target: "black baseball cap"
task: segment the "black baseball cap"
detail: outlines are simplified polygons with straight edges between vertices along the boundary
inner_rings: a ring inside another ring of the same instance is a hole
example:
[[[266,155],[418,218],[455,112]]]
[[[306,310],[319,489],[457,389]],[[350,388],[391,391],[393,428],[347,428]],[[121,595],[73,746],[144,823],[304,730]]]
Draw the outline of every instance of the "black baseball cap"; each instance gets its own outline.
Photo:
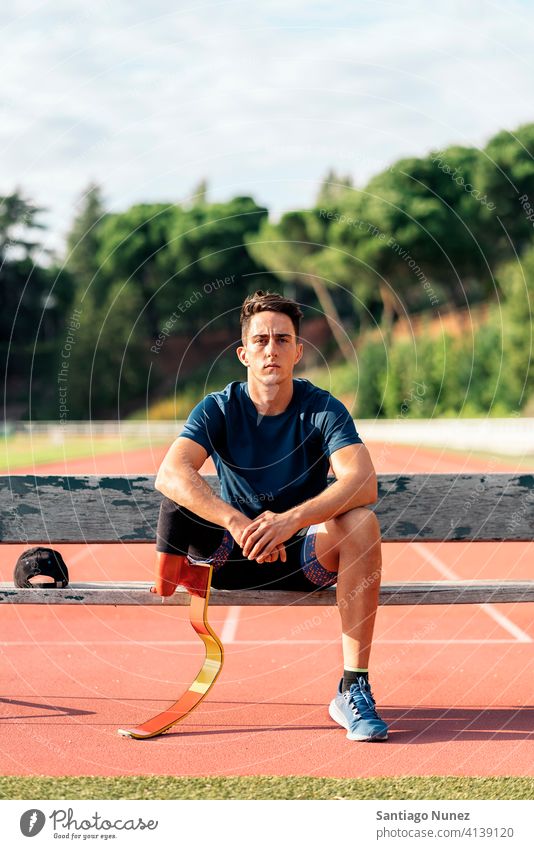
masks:
[[[68,570],[61,553],[50,548],[36,547],[25,551],[17,559],[14,571],[14,583],[17,588],[63,588],[67,586],[69,581]],[[31,582],[30,579],[40,575],[47,576],[52,580],[40,583]]]

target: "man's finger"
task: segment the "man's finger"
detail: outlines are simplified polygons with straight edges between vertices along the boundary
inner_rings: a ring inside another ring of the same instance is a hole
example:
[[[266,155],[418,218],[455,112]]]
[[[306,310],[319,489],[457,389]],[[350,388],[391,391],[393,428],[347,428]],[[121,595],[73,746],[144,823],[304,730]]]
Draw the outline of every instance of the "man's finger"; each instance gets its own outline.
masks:
[[[250,551],[248,555],[248,559],[255,559],[261,554],[265,554],[269,553],[270,546],[272,545],[272,537],[268,536],[268,531],[264,531],[262,536],[255,544]]]
[[[254,533],[262,528],[268,527],[268,525],[265,525],[265,516],[263,513],[250,522],[242,532],[240,546],[243,550],[246,544]]]
[[[258,562],[274,562],[279,559],[283,562],[287,562],[287,555],[284,543],[280,543],[275,546],[269,553],[263,553],[255,558]]]
[[[252,547],[256,544],[261,541],[267,529],[258,528],[251,533],[242,548],[245,555],[248,556]]]
[[[249,524],[242,532],[242,541],[245,542],[248,538],[248,536],[252,533],[258,528],[259,524],[259,520],[255,520]]]
[[[258,563],[269,562],[275,562],[278,558],[278,549],[273,549],[269,554],[263,555],[258,556],[256,559]]]

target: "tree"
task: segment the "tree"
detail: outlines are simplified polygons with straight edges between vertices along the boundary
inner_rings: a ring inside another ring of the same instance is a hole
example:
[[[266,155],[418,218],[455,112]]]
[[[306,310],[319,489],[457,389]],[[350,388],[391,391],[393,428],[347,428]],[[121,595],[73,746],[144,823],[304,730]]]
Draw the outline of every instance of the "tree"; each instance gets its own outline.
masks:
[[[34,230],[41,230],[45,227],[36,218],[45,210],[35,205],[17,191],[0,199],[0,332],[3,340],[11,340],[11,344],[15,345],[20,341],[26,344],[34,340],[36,328],[39,324],[42,312],[47,304],[50,281],[46,270],[36,264],[37,255],[43,251],[40,241],[34,235]]]
[[[203,178],[194,187],[191,193],[190,198],[184,205],[185,208],[189,208],[197,206],[202,206],[207,203],[208,187],[208,183],[207,179]]]
[[[382,305],[382,326],[388,339],[396,314],[437,305],[444,298],[459,303],[492,291],[492,279],[487,260],[491,247],[480,222],[480,202],[467,188],[481,156],[475,149],[457,147],[423,158],[403,159],[374,177],[362,190],[345,196],[335,209],[328,212],[333,222],[328,232],[329,252],[338,251],[338,279],[354,289],[360,302],[371,307],[378,295]]]
[[[99,256],[102,224],[106,214],[100,186],[91,182],[79,200],[77,213],[67,237],[67,252],[65,260],[65,267],[73,277],[80,296],[84,296],[91,285],[101,294],[106,285],[98,278],[100,268],[98,258]]]
[[[380,250],[391,257],[386,263],[387,272],[393,276],[402,299],[408,302],[413,301],[413,288],[421,295],[421,288],[414,278],[412,260],[427,271],[427,276],[445,289],[449,296],[462,303],[468,294],[466,283],[467,278],[489,278],[486,258],[488,246],[482,227],[477,223],[480,219],[480,202],[456,180],[469,184],[480,156],[475,149],[454,147],[425,157],[400,160],[395,166],[370,181],[366,189],[369,200],[369,215],[375,225],[393,239],[393,243],[386,242]]]
[[[324,248],[328,222],[313,211],[303,210],[286,213],[277,225],[265,221],[258,233],[247,237],[248,249],[252,257],[272,271],[279,279],[292,281],[312,288],[317,298],[334,337],[346,361],[352,364],[354,357],[354,352],[333,299],[327,282],[316,265],[316,259]]]
[[[118,281],[110,286],[106,300],[99,304],[90,292],[85,300],[76,341],[69,364],[67,393],[70,417],[89,419],[115,415],[119,418],[137,405],[144,396],[148,378],[149,346],[143,316],[144,304],[139,290]]]
[[[534,245],[520,257],[502,265],[497,272],[498,281],[505,297],[502,313],[498,318],[502,336],[502,354],[505,365],[501,381],[507,386],[509,394],[508,405],[517,413],[534,394]]]
[[[494,209],[486,206],[482,208],[482,219],[493,248],[494,261],[502,262],[512,258],[515,250],[520,255],[533,244],[534,180],[534,123],[523,125],[513,132],[501,131],[491,138],[484,150],[478,166],[477,179],[482,191],[486,194]]]
[[[189,210],[175,206],[168,228],[168,250],[165,255],[165,279],[158,296],[160,315],[167,316],[177,310],[182,323],[188,330],[197,329],[221,316],[238,328],[238,304],[252,288],[258,286],[264,266],[250,255],[246,245],[247,235],[256,233],[267,216],[267,208],[258,205],[251,197],[239,196],[227,202],[196,206]],[[193,309],[188,309],[191,302]]]
[[[344,199],[350,196],[354,189],[353,181],[351,175],[338,175],[334,169],[330,169],[321,182],[317,196],[315,206],[319,208],[336,206],[344,201]]]
[[[102,300],[108,289],[118,282],[126,282],[128,289],[139,294],[146,311],[147,334],[153,336],[158,334],[159,318],[155,297],[165,277],[165,264],[169,233],[174,214],[174,206],[167,204],[136,204],[125,212],[107,215],[99,227],[97,261],[100,267],[99,284],[95,289],[96,300]]]
[[[21,259],[31,259],[37,249],[42,252],[41,242],[32,237],[32,231],[36,229],[44,229],[44,225],[37,220],[38,216],[46,210],[42,207],[38,207],[22,195],[21,190],[17,189],[12,193],[0,199],[0,263],[9,262],[13,257]]]

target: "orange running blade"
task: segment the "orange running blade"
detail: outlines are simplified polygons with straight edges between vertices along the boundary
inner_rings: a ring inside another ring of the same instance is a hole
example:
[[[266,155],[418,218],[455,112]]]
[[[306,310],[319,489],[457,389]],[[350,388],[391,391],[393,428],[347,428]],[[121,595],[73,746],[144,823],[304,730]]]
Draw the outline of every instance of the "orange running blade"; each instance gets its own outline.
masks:
[[[193,586],[196,593],[191,595],[190,612],[190,621],[195,631],[204,643],[205,651],[205,659],[197,675],[189,688],[177,701],[164,711],[136,727],[125,729],[119,729],[118,734],[136,739],[146,739],[160,735],[181,721],[194,710],[205,697],[213,685],[221,670],[224,658],[223,645],[208,623],[208,607],[213,565],[187,564],[185,571],[194,571],[194,575],[180,574],[186,588]]]

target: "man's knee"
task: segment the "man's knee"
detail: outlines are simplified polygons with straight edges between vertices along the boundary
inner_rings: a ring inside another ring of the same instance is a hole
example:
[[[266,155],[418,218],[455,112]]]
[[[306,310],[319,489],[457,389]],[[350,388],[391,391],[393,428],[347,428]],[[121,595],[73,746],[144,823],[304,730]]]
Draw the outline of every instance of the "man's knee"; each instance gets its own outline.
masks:
[[[366,507],[357,507],[337,516],[333,520],[337,529],[340,533],[342,539],[348,536],[356,535],[360,537],[364,536],[370,540],[380,540],[380,526],[374,511]]]

